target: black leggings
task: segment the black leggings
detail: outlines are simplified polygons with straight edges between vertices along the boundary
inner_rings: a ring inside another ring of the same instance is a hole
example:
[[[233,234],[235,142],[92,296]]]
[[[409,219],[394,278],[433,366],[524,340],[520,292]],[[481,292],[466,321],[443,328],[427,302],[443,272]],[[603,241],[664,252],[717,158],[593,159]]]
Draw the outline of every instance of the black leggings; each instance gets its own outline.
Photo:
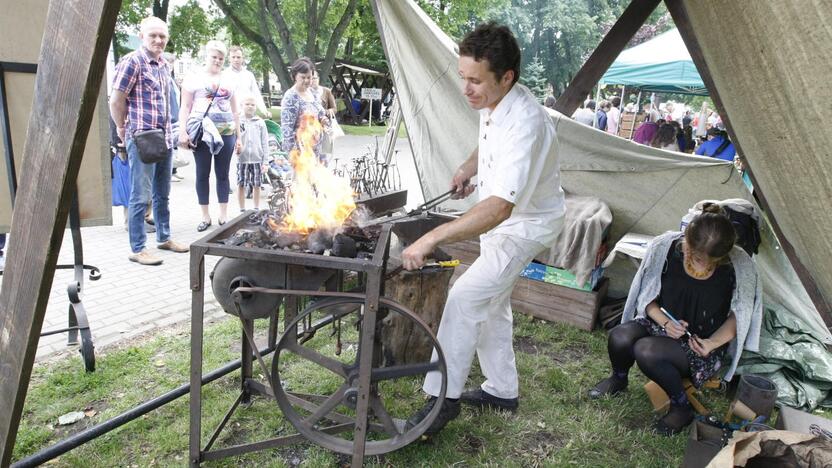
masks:
[[[218,154],[212,156],[210,150],[205,142],[200,142],[194,152],[196,168],[196,188],[199,205],[209,205],[209,180],[211,171],[212,159],[215,171],[217,197],[219,203],[228,203],[230,185],[229,182],[229,175],[230,165],[236,142],[236,136],[232,135],[226,136],[222,136],[224,144],[222,148]]]
[[[685,352],[676,340],[666,337],[651,336],[646,328],[637,322],[631,321],[615,327],[610,333],[608,339],[608,351],[614,372],[622,373],[628,371],[635,361],[645,376],[654,381],[670,396],[676,396],[685,390],[681,379],[690,375],[687,357]]]

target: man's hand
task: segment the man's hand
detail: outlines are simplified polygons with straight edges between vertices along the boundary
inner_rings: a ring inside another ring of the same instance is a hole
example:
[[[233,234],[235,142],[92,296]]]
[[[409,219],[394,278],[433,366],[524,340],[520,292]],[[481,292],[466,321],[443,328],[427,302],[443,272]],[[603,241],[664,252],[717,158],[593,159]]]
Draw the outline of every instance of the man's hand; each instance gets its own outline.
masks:
[[[450,197],[453,199],[463,199],[472,194],[476,187],[470,183],[471,176],[467,175],[461,167],[456,172],[451,182],[451,188],[455,190],[455,193]]]
[[[685,321],[681,320],[679,322],[681,326],[677,325],[672,321],[668,321],[665,326],[665,330],[668,336],[672,338],[677,339],[684,336],[689,324]]]
[[[196,147],[196,145],[192,144],[189,137],[187,133],[180,133],[178,141],[179,147],[185,149],[192,149]]]
[[[117,125],[116,132],[117,130],[117,135],[119,139],[119,144],[120,142],[121,146],[125,146],[126,144],[126,138],[125,132],[126,134],[125,128],[124,126],[118,127]]]
[[[237,154],[240,154],[243,150],[243,145],[241,140],[238,136],[238,138],[235,145],[235,150]]]
[[[435,245],[423,236],[402,252],[403,269],[404,268],[411,271],[421,268],[426,263],[426,259],[432,254],[435,248]]]
[[[705,339],[694,336],[687,341],[691,349],[700,356],[704,358],[708,356],[716,347],[716,343],[709,339]]]

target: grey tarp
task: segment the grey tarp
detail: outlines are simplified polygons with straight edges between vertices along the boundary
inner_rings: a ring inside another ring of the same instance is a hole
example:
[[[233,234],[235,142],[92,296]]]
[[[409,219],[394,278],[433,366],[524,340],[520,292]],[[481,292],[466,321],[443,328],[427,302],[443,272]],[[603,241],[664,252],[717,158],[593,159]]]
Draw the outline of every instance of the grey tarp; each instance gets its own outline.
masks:
[[[556,125],[564,189],[577,195],[598,196],[608,203],[614,217],[611,233],[612,243],[628,232],[655,235],[678,227],[681,216],[700,199],[752,198],[730,163],[709,158],[691,156],[645,147],[577,123],[551,110],[552,118]],[[456,44],[411,0],[373,0],[390,69],[397,90],[425,198],[432,198],[446,191],[452,171],[471,153],[477,139],[477,113],[470,109],[460,91],[461,83],[458,77]],[[760,255],[755,257],[763,277],[766,302],[797,316],[817,339],[832,344],[832,338],[770,230],[764,225]],[[767,105],[749,113],[759,119]],[[466,208],[464,201],[456,206]]]

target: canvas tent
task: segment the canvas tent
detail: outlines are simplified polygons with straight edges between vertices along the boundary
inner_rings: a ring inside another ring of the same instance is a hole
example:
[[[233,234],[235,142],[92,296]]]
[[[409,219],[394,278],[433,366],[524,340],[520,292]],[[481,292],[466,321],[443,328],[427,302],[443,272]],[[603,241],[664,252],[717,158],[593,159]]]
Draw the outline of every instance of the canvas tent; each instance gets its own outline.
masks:
[[[645,92],[656,92],[698,95],[708,95],[707,90],[680,34],[678,29],[674,28],[648,41],[623,51],[600,80],[600,84],[622,85],[637,88]]]
[[[611,235],[613,243],[628,231],[654,235],[678,228],[680,216],[701,199],[742,198],[754,202],[731,163],[659,150],[635,144],[577,123],[552,110],[551,117],[556,126],[563,189],[573,194],[600,197],[609,204],[614,216]],[[477,141],[478,114],[468,107],[460,91],[460,81],[457,74],[457,50],[454,41],[442,32],[413,1],[375,0],[374,5],[391,72],[398,92],[422,188],[427,199],[446,191],[448,175],[469,155]],[[762,275],[766,307],[777,316],[788,316],[810,333],[820,349],[832,343],[832,337],[770,227],[763,227],[763,243],[756,261]],[[824,355],[827,375],[832,376],[829,356]],[[828,242],[825,231],[812,233]],[[801,174],[800,179],[812,179],[818,174]],[[453,206],[462,209],[468,206],[462,201]],[[759,115],[748,109],[747,116]]]

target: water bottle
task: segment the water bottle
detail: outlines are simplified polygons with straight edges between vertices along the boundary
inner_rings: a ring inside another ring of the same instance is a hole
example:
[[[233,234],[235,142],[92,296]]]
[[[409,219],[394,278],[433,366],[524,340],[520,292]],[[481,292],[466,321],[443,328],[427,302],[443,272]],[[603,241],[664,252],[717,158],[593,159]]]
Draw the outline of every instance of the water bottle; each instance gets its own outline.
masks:
[[[680,231],[684,232],[689,223],[693,220],[695,216],[697,216],[700,212],[692,208],[688,210],[688,213],[683,216],[680,223]]]

